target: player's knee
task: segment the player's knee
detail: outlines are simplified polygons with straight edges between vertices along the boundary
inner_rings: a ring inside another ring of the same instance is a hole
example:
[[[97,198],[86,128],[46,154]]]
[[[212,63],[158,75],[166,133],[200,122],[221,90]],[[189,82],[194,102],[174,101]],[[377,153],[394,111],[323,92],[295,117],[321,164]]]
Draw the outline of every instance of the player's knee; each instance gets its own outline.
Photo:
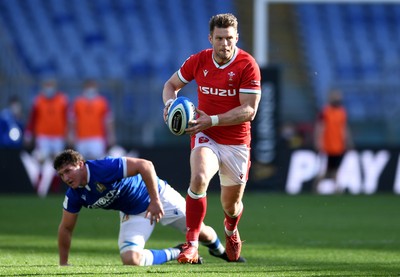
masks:
[[[242,210],[243,206],[241,202],[239,201],[231,202],[227,201],[223,201],[225,202],[222,202],[222,207],[225,213],[230,216],[233,217],[235,217],[239,215]]]
[[[123,265],[126,265],[139,266],[141,261],[141,253],[134,251],[127,251],[122,253],[121,254],[121,258]]]
[[[192,191],[193,192],[198,194],[203,192],[206,191],[208,184],[209,181],[205,174],[197,174],[193,176],[192,175],[191,180],[190,187]]]

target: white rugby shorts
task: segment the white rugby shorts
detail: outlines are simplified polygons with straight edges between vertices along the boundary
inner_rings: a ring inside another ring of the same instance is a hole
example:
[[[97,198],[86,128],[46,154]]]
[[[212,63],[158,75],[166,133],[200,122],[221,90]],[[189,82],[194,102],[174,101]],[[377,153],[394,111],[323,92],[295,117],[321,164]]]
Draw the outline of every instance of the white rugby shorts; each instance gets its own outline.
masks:
[[[36,153],[38,159],[43,160],[47,159],[51,159],[65,149],[65,140],[63,137],[51,136],[38,135],[36,138],[36,145],[35,149]]]
[[[103,158],[106,154],[106,147],[107,147],[105,139],[100,137],[92,137],[94,138],[78,139],[76,142],[76,148],[78,152],[80,152],[85,159],[94,159]]]
[[[150,218],[145,218],[145,212],[135,215],[128,215],[120,211],[120,229],[118,242],[120,253],[128,251],[134,251],[141,252],[144,248],[147,241],[150,237],[156,224],[150,225]],[[186,209],[185,199],[176,191],[170,185],[166,184],[165,189],[160,192],[160,198],[164,211],[164,215],[160,221],[161,225],[167,225],[172,227],[183,233],[186,233],[186,218],[185,207]]]
[[[245,145],[225,145],[216,143],[215,141],[203,133],[199,131],[195,136],[193,149],[200,147],[208,147],[214,152],[217,157],[219,161],[219,174],[220,182],[222,186],[245,185],[248,179],[248,175],[250,167],[250,148]]]

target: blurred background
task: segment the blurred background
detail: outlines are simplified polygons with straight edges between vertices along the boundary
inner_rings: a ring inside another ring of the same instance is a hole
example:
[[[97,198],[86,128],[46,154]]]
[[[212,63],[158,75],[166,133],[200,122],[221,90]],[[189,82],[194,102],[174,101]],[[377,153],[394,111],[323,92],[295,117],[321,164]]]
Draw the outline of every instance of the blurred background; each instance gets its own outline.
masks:
[[[71,100],[81,93],[82,83],[86,78],[96,79],[102,94],[108,99],[115,118],[116,143],[128,151],[133,149],[142,156],[156,160],[162,173],[186,186],[188,170],[188,138],[172,136],[162,120],[163,105],[161,95],[164,83],[190,55],[210,46],[208,39],[208,22],[211,16],[217,13],[231,12],[238,17],[240,38],[239,47],[253,54],[263,70],[265,105],[272,105],[273,111],[262,109],[255,125],[253,173],[250,180],[255,188],[284,190],[293,151],[298,149],[313,150],[314,123],[319,110],[326,103],[328,90],[334,86],[343,92],[343,100],[357,153],[366,149],[390,151],[386,175],[391,180],[377,181],[379,186],[392,191],[396,179],[397,151],[400,145],[400,125],[398,119],[400,112],[400,5],[394,1],[322,1],[174,0],[0,0],[0,108],[6,107],[11,96],[18,96],[22,101],[22,112],[24,121],[28,116],[43,79],[52,78],[57,80],[59,89],[66,93]],[[171,174],[171,156],[167,149],[182,151],[180,172]],[[195,83],[184,88],[181,93],[196,101]],[[260,158],[259,151],[274,152],[268,157]],[[254,50],[261,37],[265,49]],[[261,13],[267,26],[259,26],[260,18]],[[258,145],[263,139],[271,142],[268,146]],[[273,89],[273,100],[265,94]],[[273,130],[265,136],[267,126]],[[256,14],[254,7],[263,7]],[[265,126],[265,117],[271,121]],[[361,178],[367,175],[362,171]]]

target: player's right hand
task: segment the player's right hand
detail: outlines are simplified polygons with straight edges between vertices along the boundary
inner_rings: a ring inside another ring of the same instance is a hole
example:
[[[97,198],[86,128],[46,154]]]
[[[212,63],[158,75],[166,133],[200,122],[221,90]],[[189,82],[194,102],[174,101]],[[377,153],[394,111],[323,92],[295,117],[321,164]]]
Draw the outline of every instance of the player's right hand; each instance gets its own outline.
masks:
[[[164,211],[161,202],[158,200],[151,200],[145,214],[145,218],[149,218],[150,220],[151,226],[153,223],[158,223],[164,215]]]

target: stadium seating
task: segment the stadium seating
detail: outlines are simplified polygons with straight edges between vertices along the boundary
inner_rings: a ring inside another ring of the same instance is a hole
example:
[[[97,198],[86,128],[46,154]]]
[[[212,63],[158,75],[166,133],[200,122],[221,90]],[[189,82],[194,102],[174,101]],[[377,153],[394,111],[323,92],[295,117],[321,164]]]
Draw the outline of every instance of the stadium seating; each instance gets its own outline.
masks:
[[[400,79],[398,74],[400,69],[399,59],[400,39],[400,6],[395,4],[341,4],[337,3],[321,4],[307,4],[296,4],[296,11],[300,36],[303,41],[304,50],[308,65],[313,71],[318,72],[318,78],[312,78],[316,94],[317,104],[321,105],[325,102],[328,89],[333,86],[341,87],[346,90],[345,97],[346,104],[350,107],[351,120],[360,121],[368,119],[381,119],[383,114],[388,107],[379,105],[381,96],[378,92],[378,85],[382,86],[383,82],[395,86],[400,86]],[[387,95],[392,95],[394,91],[384,90]]]
[[[16,62],[30,77],[24,78],[14,73],[18,84],[21,79],[35,80],[17,87],[28,108],[32,98],[37,92],[37,86],[31,85],[34,81],[50,76],[55,77],[59,80],[60,86],[73,99],[80,91],[83,78],[97,78],[102,84],[102,91],[111,102],[115,112],[119,143],[128,144],[152,143],[151,134],[161,141],[167,136],[154,134],[158,132],[168,132],[159,113],[162,109],[161,92],[163,84],[169,77],[185,60],[189,55],[211,46],[207,40],[209,18],[216,13],[227,12],[235,13],[234,2],[223,0],[85,0],[43,0],[37,1],[15,0],[0,1],[0,48],[14,48],[12,62],[6,62],[3,58],[8,52],[0,50],[0,66],[2,71],[14,72]],[[14,83],[2,89],[3,93],[15,92]],[[189,85],[190,92],[195,90]]]
[[[233,7],[232,1],[170,0],[161,1],[155,0],[137,1],[129,0],[120,0],[116,1],[104,0],[89,1],[85,0],[55,0],[35,1],[13,0],[15,1],[0,1],[0,17],[7,31],[14,37],[15,45],[21,58],[32,74],[36,76],[52,74],[64,78],[79,78],[83,76],[107,78],[127,78],[137,74],[158,76],[164,79],[180,65],[188,55],[209,46],[206,38],[208,31],[208,20],[211,15],[225,10],[232,11]]]

